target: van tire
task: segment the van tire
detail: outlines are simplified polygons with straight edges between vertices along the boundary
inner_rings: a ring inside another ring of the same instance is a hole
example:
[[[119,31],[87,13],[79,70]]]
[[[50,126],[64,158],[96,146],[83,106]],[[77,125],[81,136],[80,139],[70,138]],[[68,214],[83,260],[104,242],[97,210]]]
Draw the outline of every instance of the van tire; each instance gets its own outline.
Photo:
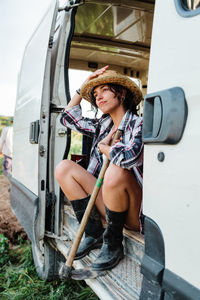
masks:
[[[55,280],[59,278],[59,271],[60,263],[65,261],[64,257],[60,253],[60,252],[54,250],[50,245],[45,242],[43,244],[43,254],[42,251],[36,246],[37,245],[32,243],[32,250],[34,263],[38,276],[42,279],[47,281],[51,281]]]

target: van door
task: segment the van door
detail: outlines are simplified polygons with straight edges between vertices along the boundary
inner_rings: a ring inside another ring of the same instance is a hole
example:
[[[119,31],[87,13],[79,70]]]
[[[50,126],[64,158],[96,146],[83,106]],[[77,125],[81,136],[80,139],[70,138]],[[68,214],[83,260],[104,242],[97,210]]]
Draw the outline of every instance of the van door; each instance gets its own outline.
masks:
[[[57,276],[57,263],[59,263],[59,255],[43,241],[46,223],[46,210],[51,197],[48,190],[49,181],[48,174],[49,167],[48,162],[49,158],[50,112],[52,108],[51,93],[52,73],[53,75],[53,42],[59,28],[55,28],[61,13],[66,16],[67,28],[64,35],[69,37],[69,45],[71,38],[71,27],[73,27],[71,20],[71,5],[74,1],[65,1],[65,6],[59,9],[57,0],[52,0],[43,18],[28,42],[24,52],[19,78],[14,121],[14,140],[13,171],[11,181],[11,205],[15,214],[27,233],[32,243],[32,247],[34,260],[37,271],[40,277],[51,280]],[[56,260],[56,264],[52,263]]]
[[[14,142],[13,169],[12,176],[18,181],[31,191],[37,195],[38,193],[38,153],[42,154],[42,149],[39,149],[39,134],[42,134],[39,128],[39,122],[41,114],[41,106],[43,97],[48,97],[49,89],[48,83],[49,78],[45,78],[45,71],[49,63],[49,54],[50,50],[49,45],[51,36],[53,35],[54,27],[51,20],[55,20],[57,12],[57,5],[56,0],[52,1],[40,23],[36,30],[33,34],[26,46],[21,66],[21,70],[19,75],[17,96],[14,121]],[[42,114],[47,114],[48,112],[43,111]],[[45,151],[44,154],[46,156]]]
[[[146,286],[154,282],[154,288],[148,287],[148,299],[161,299],[157,291],[158,298],[151,298],[150,294],[155,287],[160,288],[160,295],[165,292],[165,299],[199,299],[200,282],[199,277],[200,262],[199,257],[200,249],[199,236],[200,220],[199,216],[200,206],[199,198],[200,194],[200,167],[199,145],[200,137],[200,121],[199,117],[200,109],[200,86],[199,81],[200,71],[200,62],[199,58],[200,48],[199,36],[200,20],[200,1],[188,1],[182,0],[168,1],[156,0],[149,69],[148,92],[145,100],[144,117],[144,135],[145,149],[144,158],[145,162],[144,169],[144,214],[147,215],[145,231],[145,254],[143,262],[143,273],[146,279]],[[144,292],[145,278],[142,285]],[[147,299],[143,294],[143,299]]]
[[[32,35],[25,48],[18,80],[18,86],[14,119],[13,157],[12,183],[11,194],[11,204],[14,211],[19,220],[27,232],[30,239],[34,239],[33,227],[35,215],[32,211],[36,211],[38,204],[38,190],[41,189],[40,185],[42,185],[43,194],[45,194],[46,166],[47,156],[48,151],[47,147],[48,131],[49,98],[50,82],[49,76],[51,49],[51,38],[53,35],[56,17],[58,9],[58,5],[56,0],[50,2],[50,4],[41,21]],[[40,234],[42,237],[44,230],[44,209],[45,201],[43,201],[43,213],[41,208],[39,211],[43,224],[40,224]],[[43,166],[42,171],[38,176],[39,169],[39,157],[43,158],[40,162]],[[37,180],[42,176],[43,182]]]

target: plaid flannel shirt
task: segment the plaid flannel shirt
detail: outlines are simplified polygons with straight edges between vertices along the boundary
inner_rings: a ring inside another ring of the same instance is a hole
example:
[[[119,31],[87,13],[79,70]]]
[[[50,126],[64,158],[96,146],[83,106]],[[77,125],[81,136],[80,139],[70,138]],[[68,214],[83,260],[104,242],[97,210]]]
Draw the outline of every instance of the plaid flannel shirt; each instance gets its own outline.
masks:
[[[128,110],[125,114],[118,128],[122,131],[122,140],[111,147],[110,154],[110,163],[112,163],[123,168],[133,171],[141,187],[142,187],[143,167],[143,154],[142,131],[142,118],[134,114]],[[107,114],[102,115],[102,117],[98,119],[93,119],[87,118],[82,116],[81,105],[77,105],[63,112],[61,118],[61,123],[65,126],[70,128],[83,134],[93,138],[90,156],[90,161],[87,170],[97,178],[103,163],[103,158],[101,153],[97,149],[97,144],[109,133],[113,126],[113,122],[110,116]]]

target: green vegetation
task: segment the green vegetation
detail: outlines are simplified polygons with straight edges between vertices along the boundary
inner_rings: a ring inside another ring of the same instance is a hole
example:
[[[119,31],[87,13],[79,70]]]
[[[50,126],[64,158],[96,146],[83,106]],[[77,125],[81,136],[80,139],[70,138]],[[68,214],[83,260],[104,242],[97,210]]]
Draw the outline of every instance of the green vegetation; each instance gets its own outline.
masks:
[[[20,236],[18,239],[19,245],[9,249],[9,240],[4,235],[0,234],[0,299],[3,300],[67,300],[73,300],[77,299],[84,300],[97,300],[98,298],[90,288],[86,285],[84,281],[77,281],[69,280],[65,282],[59,280],[51,282],[47,282],[38,278],[33,261],[30,242],[28,241],[23,242]],[[2,174],[2,164],[3,158],[0,158],[0,174]]]
[[[0,157],[0,175],[4,174],[3,173],[3,157]]]
[[[12,117],[8,116],[9,117],[5,116],[0,116],[0,133],[1,135],[2,128],[6,126],[9,126],[10,124],[10,120],[11,122]]]
[[[71,134],[71,145],[69,155],[68,153],[68,158],[71,159],[71,154],[81,154],[82,152],[82,134],[74,131],[72,129]]]
[[[77,299],[83,300],[94,299],[99,299],[87,285],[81,281],[79,282],[71,280],[64,282],[59,281],[47,282],[38,278],[33,262],[30,243],[29,241],[22,242],[21,238],[19,238],[19,245],[14,247],[13,249],[9,249],[8,239],[2,234],[0,236],[0,300],[22,300],[26,299],[29,300],[53,300],[68,299],[72,300]]]

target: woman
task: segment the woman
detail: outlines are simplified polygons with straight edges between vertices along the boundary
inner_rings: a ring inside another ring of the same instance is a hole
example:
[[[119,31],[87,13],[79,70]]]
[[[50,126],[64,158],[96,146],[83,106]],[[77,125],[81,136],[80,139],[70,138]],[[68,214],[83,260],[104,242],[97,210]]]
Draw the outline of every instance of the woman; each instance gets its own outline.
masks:
[[[142,99],[142,93],[135,83],[131,79],[112,70],[108,70],[108,65],[91,74],[68,104],[61,118],[61,123],[70,128],[92,137],[93,141],[88,169],[86,170],[79,165],[69,160],[64,160],[56,167],[55,176],[67,198],[70,200],[78,220],[80,223],[82,218],[103,162],[102,154],[106,155],[110,160],[110,164],[105,174],[103,185],[98,196],[93,210],[85,230],[85,239],[81,242],[76,255],[76,259],[83,258],[91,249],[98,248],[103,243],[99,254],[91,267],[96,270],[105,270],[113,268],[124,256],[122,243],[123,239],[123,226],[136,231],[141,230],[140,221],[139,217],[141,208],[142,192],[142,158],[143,151],[142,136],[142,118],[138,117],[136,107]],[[92,103],[95,107],[100,109],[104,113],[100,119],[95,119],[83,118],[80,105],[82,98],[84,98]],[[118,128],[122,133],[121,137],[111,148],[110,143],[113,135]],[[107,220],[107,226],[105,233],[101,221],[101,217]]]

